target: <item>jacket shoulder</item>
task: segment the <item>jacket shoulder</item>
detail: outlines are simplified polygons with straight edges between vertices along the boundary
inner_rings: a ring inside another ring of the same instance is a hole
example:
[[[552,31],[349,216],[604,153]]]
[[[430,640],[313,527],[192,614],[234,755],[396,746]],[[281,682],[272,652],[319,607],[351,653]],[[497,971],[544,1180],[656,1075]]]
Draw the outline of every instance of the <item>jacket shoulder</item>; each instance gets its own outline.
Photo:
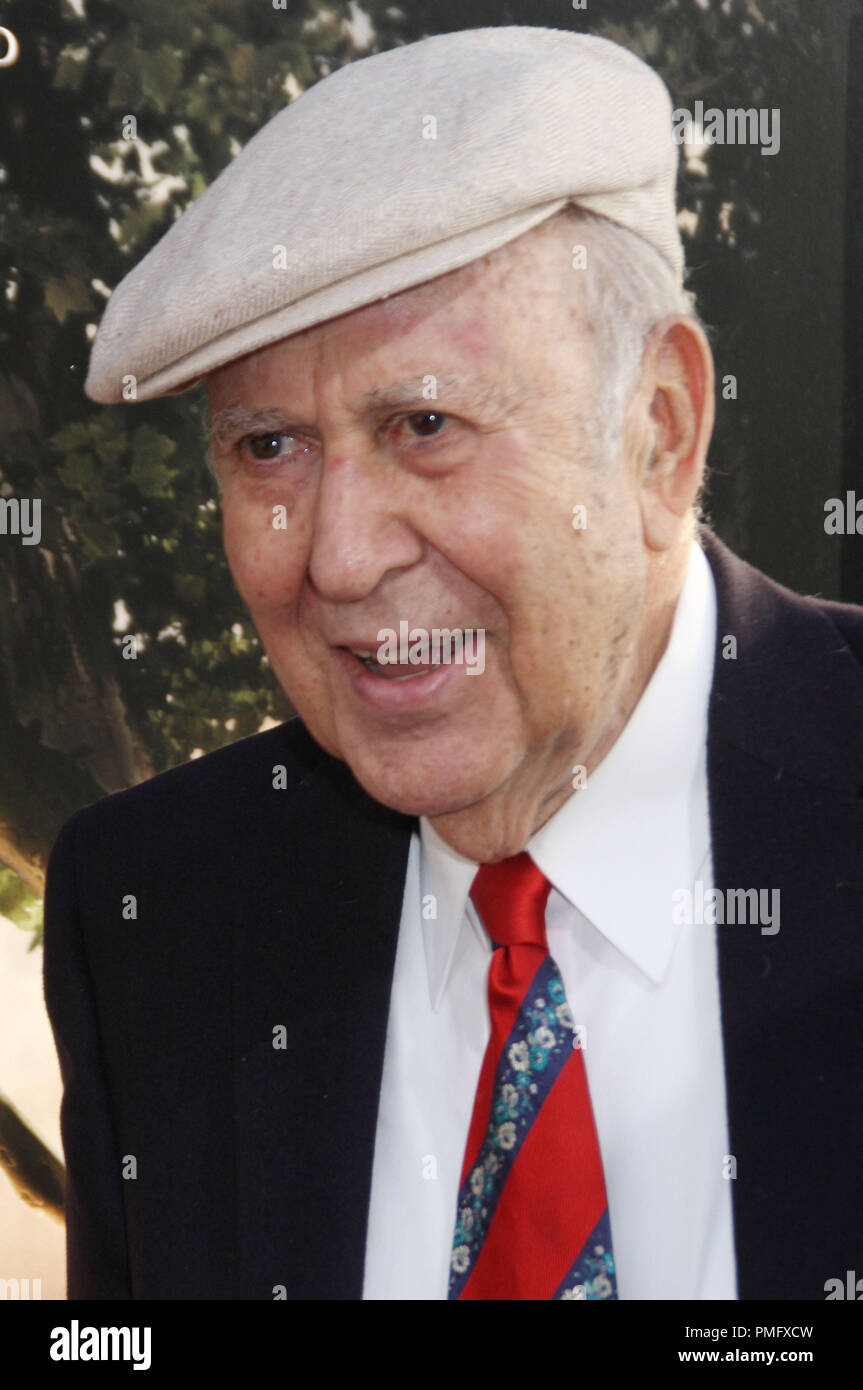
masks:
[[[812,600],[843,635],[858,665],[863,665],[863,606],[835,601],[821,600]]]
[[[156,827],[162,840],[173,835],[183,840],[197,828],[203,833],[226,819],[236,825],[259,811],[263,792],[273,789],[276,776],[282,796],[298,788],[324,764],[331,764],[333,771],[343,767],[315,743],[298,717],[271,729],[247,737],[158,774],[144,782],[106,796],[76,811],[63,826],[58,841],[74,838],[79,831],[85,838],[94,834],[100,839]]]
[[[714,733],[778,767],[784,773],[794,772],[810,781],[825,783],[856,796],[863,770],[863,607],[795,593],[736,556],[708,528],[701,528],[699,539],[713,570],[717,596],[717,643],[711,709]],[[725,659],[723,644],[731,633],[735,638],[734,660]]]

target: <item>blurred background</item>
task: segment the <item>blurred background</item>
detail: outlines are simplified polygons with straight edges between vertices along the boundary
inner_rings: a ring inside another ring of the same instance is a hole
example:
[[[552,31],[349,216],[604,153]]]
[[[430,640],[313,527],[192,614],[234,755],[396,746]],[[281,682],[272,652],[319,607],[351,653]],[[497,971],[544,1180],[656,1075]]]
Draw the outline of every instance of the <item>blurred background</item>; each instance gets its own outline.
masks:
[[[221,556],[219,510],[204,455],[202,395],[110,409],[89,404],[82,391],[90,343],[109,292],[268,118],[329,71],[372,52],[440,32],[487,25],[534,24],[599,34],[633,49],[663,75],[676,107],[779,109],[782,145],[774,156],[753,145],[690,144],[681,148],[679,203],[691,288],[710,331],[720,384],[706,511],[717,532],[742,556],[797,591],[863,603],[863,540],[825,532],[825,503],[863,489],[861,177],[863,122],[860,82],[863,25],[857,0],[432,0],[332,0],[0,0],[0,24],[18,40],[18,60],[0,67],[0,497],[41,498],[41,542],[0,533],[0,1280],[38,1281],[42,1298],[65,1297],[58,1071],[41,991],[41,900],[47,856],[62,822],[80,806],[289,715]],[[27,1296],[7,1282],[5,1297]]]

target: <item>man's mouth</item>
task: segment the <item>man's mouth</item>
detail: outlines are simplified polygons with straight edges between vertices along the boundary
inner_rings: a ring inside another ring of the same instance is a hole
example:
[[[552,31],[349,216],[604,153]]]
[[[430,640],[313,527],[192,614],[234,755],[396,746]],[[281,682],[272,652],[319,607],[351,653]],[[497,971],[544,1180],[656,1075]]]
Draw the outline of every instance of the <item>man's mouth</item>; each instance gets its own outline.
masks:
[[[380,663],[371,651],[356,648],[346,647],[342,649],[361,662],[370,673],[383,679],[399,682],[408,681],[427,674],[439,668],[440,662],[417,664],[406,662],[390,662]]]

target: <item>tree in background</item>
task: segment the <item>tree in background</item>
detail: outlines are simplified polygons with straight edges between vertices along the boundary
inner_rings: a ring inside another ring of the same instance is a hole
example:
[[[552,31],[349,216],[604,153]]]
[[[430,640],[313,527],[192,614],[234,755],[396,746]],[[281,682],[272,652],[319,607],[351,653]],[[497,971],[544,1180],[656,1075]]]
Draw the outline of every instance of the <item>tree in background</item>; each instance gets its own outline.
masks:
[[[355,55],[349,7],[292,3],[290,13],[253,0],[114,0],[61,7],[46,0],[19,0],[2,19],[20,40],[20,61],[0,73],[3,136],[0,154],[0,281],[5,286],[0,331],[0,494],[42,499],[43,543],[31,547],[0,537],[0,859],[39,895],[48,851],[62,823],[76,807],[258,728],[263,719],[289,713],[233,586],[221,550],[218,508],[204,455],[201,394],[157,403],[146,410],[94,408],[81,391],[90,346],[104,298],[263,122],[321,75]],[[1,907],[20,916],[29,904],[8,872]],[[381,5],[375,32],[389,45],[396,37]]]
[[[836,41],[816,0],[605,0],[582,11],[547,0],[492,5],[485,0],[367,0],[321,4],[300,0],[10,0],[0,19],[20,40],[20,57],[0,78],[0,496],[42,499],[42,544],[28,546],[0,534],[0,862],[0,909],[37,932],[47,854],[62,823],[79,806],[289,715],[222,556],[218,505],[205,457],[201,392],[137,407],[95,408],[82,393],[90,342],[109,292],[262,124],[317,79],[356,57],[433,33],[488,24],[531,23],[597,33],[623,43],[660,70],[679,106],[700,98],[718,105],[774,106],[769,77],[778,60],[798,66]],[[744,304],[768,261],[784,166],[752,149],[714,147],[681,160],[679,196],[693,286],[708,322],[718,322],[731,284]],[[754,422],[745,405],[720,432],[714,458],[713,517],[723,534],[739,543],[751,482],[738,463]],[[719,347],[746,353],[730,328]]]

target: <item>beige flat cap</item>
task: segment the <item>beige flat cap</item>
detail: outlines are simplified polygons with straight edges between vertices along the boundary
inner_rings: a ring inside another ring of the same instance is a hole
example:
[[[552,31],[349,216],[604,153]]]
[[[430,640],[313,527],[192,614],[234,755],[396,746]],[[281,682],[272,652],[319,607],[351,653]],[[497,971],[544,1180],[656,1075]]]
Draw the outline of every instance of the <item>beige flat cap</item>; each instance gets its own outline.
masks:
[[[442,34],[350,63],[312,87],[268,122],[112,293],[94,342],[85,390],[93,400],[108,404],[123,400],[123,377],[134,376],[137,399],[145,400],[186,388],[214,369],[267,344],[463,266],[516,238],[572,201],[633,231],[655,247],[681,281],[684,261],[676,220],[675,192],[678,150],[672,135],[670,98],[660,78],[645,63],[611,41],[548,28],[507,26]]]

